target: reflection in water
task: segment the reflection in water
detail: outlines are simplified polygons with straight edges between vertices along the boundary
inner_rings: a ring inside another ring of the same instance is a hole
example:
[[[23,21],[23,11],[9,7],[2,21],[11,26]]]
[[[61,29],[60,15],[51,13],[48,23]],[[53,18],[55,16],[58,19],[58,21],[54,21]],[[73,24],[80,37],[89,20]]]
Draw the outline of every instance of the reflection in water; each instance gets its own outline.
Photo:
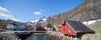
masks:
[[[51,39],[47,36],[45,35],[42,35],[38,36],[31,36],[26,39],[27,40],[49,40]]]

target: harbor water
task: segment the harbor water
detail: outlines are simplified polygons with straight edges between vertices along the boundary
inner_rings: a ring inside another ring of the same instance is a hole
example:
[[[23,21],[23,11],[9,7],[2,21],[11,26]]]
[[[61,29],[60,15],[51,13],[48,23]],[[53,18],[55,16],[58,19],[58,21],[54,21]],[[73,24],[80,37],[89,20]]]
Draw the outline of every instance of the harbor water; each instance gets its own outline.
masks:
[[[42,35],[36,36],[38,35],[32,35],[34,36],[30,36],[25,40],[50,40],[50,38],[46,35]]]

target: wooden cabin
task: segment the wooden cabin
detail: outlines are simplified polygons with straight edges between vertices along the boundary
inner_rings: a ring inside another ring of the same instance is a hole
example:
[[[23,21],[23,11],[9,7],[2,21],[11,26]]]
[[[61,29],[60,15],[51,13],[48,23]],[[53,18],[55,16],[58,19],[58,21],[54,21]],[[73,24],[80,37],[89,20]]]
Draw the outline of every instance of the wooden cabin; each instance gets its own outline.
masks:
[[[47,31],[42,27],[38,27],[37,26],[36,31]]]
[[[66,20],[68,21],[63,21],[61,28],[61,32],[66,35],[76,37],[80,37],[85,34],[90,33],[95,33],[95,32],[85,25],[79,21],[72,21]]]

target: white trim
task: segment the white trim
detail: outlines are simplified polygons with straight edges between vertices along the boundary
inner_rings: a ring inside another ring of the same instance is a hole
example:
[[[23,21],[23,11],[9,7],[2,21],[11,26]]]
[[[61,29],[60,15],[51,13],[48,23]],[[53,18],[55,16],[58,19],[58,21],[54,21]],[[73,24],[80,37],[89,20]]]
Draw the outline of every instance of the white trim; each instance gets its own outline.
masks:
[[[56,30],[57,31],[59,30],[57,28],[54,24],[53,26]]]

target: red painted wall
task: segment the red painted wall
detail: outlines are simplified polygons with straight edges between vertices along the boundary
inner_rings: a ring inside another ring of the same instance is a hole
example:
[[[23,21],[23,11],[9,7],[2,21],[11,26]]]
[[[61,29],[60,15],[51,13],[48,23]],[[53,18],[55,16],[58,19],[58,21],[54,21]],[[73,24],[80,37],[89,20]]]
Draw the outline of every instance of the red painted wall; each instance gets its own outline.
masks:
[[[66,25],[62,25],[61,30],[62,33],[65,34],[72,35],[76,35],[76,34],[73,29],[68,25],[70,24],[64,24]]]

